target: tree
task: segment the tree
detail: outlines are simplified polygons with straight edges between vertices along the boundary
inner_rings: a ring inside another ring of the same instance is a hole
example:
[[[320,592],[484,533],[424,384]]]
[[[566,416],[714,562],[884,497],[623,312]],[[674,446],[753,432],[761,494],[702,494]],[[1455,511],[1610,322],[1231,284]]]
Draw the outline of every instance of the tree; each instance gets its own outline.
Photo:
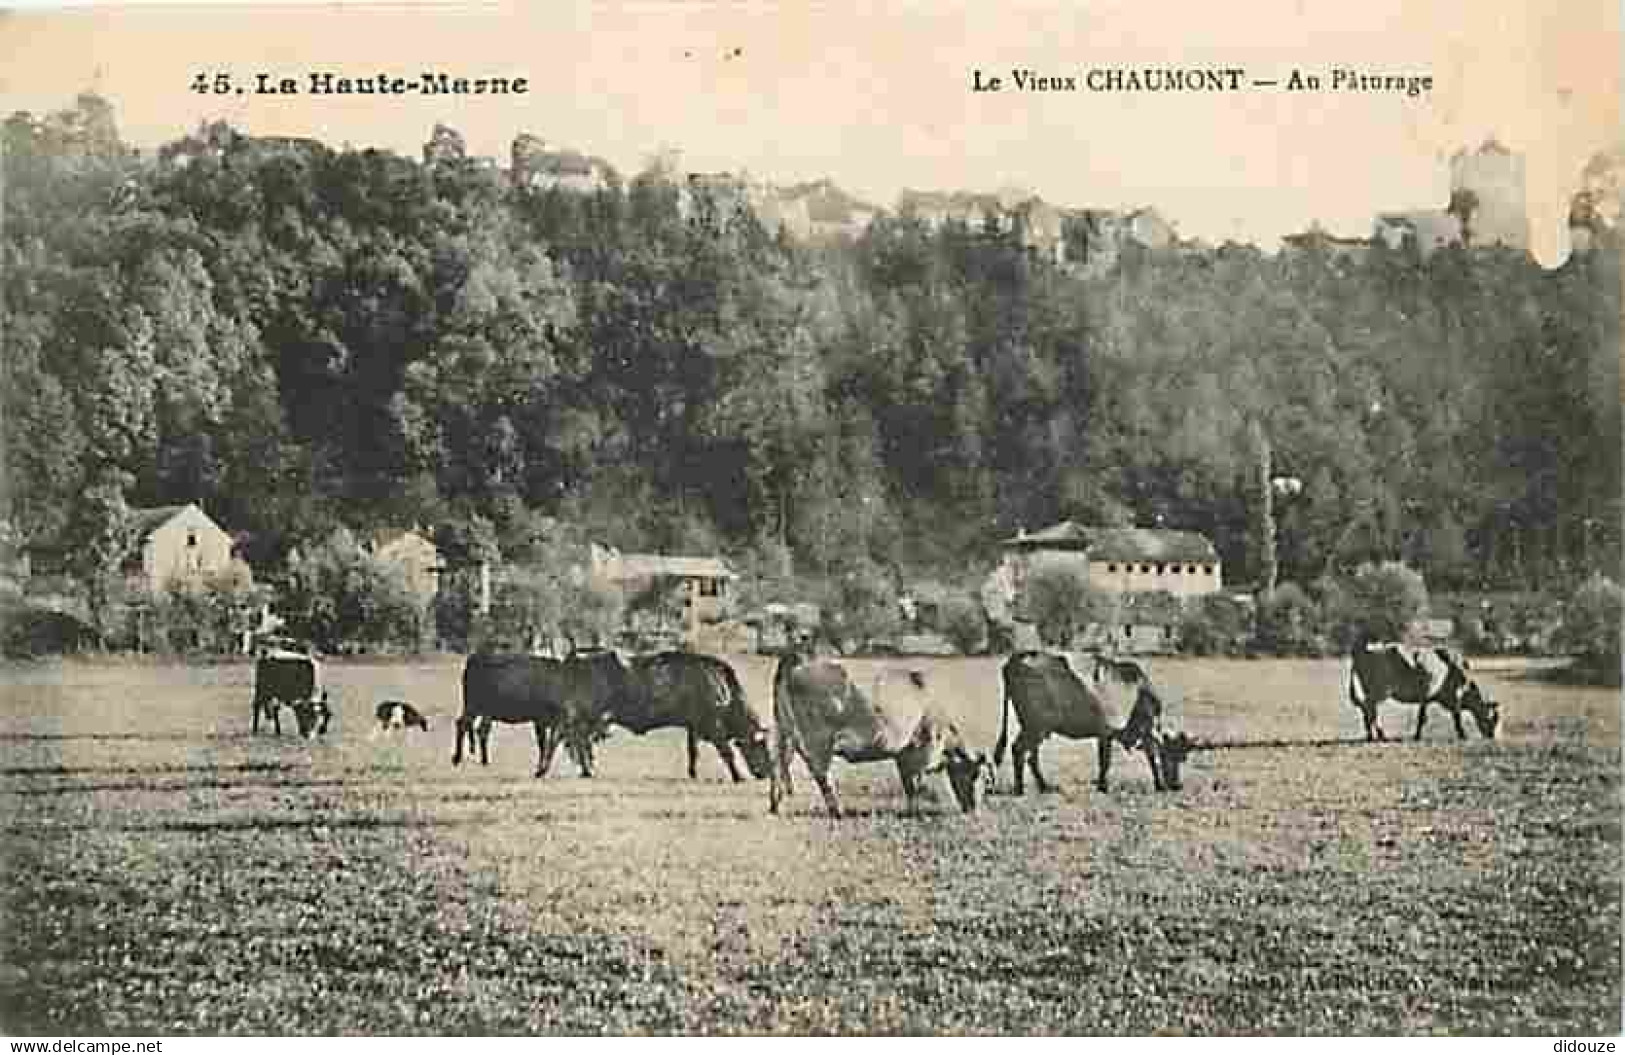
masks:
[[[352,646],[418,645],[421,613],[418,602],[400,568],[363,551],[351,532],[340,528],[305,554],[296,554],[290,561],[281,599],[290,631],[315,643],[323,651],[336,652]]]
[[[1249,570],[1259,585],[1260,592],[1266,594],[1274,590],[1278,571],[1276,551],[1276,527],[1273,504],[1273,476],[1271,447],[1262,425],[1255,419],[1248,424],[1248,436],[1251,455],[1247,471],[1246,499],[1249,509],[1247,546]]]
[[[1067,564],[1050,563],[1038,566],[1027,578],[1024,598],[1027,617],[1035,624],[1041,641],[1055,647],[1067,647],[1078,633],[1092,623],[1111,623],[1115,597],[1091,587],[1084,569]]]
[[[1243,648],[1249,636],[1250,611],[1240,602],[1226,594],[1212,594],[1188,599],[1185,603],[1180,625],[1180,641],[1182,649],[1198,655],[1233,654]]]
[[[1622,616],[1625,611],[1625,591],[1616,582],[1602,575],[1594,575],[1579,587],[1567,605],[1559,639],[1562,646],[1576,653],[1587,667],[1613,681],[1620,677]]]
[[[831,639],[840,645],[862,648],[895,632],[900,627],[901,617],[893,577],[890,572],[871,559],[864,557],[848,561],[834,576],[832,599],[826,607],[824,626]]]
[[[1288,582],[1280,585],[1260,598],[1257,614],[1254,641],[1261,650],[1280,655],[1316,655],[1321,645],[1319,608],[1305,591],[1295,583]]]
[[[1343,642],[1404,640],[1409,634],[1411,624],[1424,616],[1427,606],[1427,592],[1424,579],[1419,573],[1398,561],[1362,564],[1344,584],[1338,610],[1329,612]]]
[[[69,571],[84,586],[92,620],[105,635],[108,607],[119,587],[119,573],[124,562],[131,554],[135,541],[131,534],[129,512],[123,496],[130,481],[128,475],[112,469],[104,469],[75,506],[66,534]]]
[[[975,654],[983,648],[987,641],[989,625],[987,615],[975,597],[964,591],[949,591],[939,603],[938,622],[940,631],[959,652],[966,655]]]

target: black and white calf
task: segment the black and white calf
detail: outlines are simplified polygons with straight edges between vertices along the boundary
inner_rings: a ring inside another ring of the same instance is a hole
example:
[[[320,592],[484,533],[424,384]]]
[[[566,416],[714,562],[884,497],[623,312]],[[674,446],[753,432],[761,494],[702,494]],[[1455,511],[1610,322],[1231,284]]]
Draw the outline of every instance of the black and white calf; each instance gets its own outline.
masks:
[[[387,700],[378,704],[375,710],[378,732],[387,732],[396,730],[416,728],[426,732],[430,729],[428,720],[410,703],[398,700]]]

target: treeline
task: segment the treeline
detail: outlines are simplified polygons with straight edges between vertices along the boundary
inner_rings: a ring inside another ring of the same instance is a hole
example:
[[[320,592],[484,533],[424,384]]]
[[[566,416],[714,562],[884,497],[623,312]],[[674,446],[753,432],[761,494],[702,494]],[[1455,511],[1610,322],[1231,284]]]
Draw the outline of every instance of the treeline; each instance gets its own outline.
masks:
[[[1287,258],[1232,244],[1207,253],[1128,254],[1111,274],[1090,280],[1032,259],[1006,234],[882,218],[855,242],[814,249],[765,232],[748,213],[680,208],[680,176],[660,163],[596,194],[521,189],[464,152],[454,131],[437,128],[432,163],[380,151],[249,139],[219,125],[199,130],[181,164],[139,157],[120,142],[110,106],[88,95],[60,114],[10,117],[4,128],[5,446],[7,517],[23,540],[60,543],[88,574],[116,557],[107,526],[119,507],[197,501],[230,530],[248,532],[250,562],[263,569],[338,527],[427,526],[452,561],[481,554],[522,560],[547,544],[552,523],[627,549],[727,553],[749,566],[836,577],[856,561],[966,585],[991,566],[995,540],[1060,519],[1195,529],[1216,541],[1230,582],[1266,578],[1256,466],[1259,436],[1271,451],[1270,473],[1300,479],[1301,492],[1273,496],[1278,579],[1305,583],[1374,559],[1404,559],[1435,589],[1543,587],[1620,564],[1619,240],[1604,231],[1590,255],[1549,273],[1513,251],[1440,251],[1425,261],[1378,245],[1357,265],[1312,252]]]

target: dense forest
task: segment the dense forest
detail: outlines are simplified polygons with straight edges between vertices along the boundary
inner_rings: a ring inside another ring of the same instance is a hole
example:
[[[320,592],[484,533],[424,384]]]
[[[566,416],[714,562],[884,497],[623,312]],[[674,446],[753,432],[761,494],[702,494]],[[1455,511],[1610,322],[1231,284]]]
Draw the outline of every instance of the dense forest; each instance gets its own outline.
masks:
[[[1264,576],[1251,530],[1259,442],[1302,491],[1274,497],[1280,580],[1305,581],[1373,559],[1404,559],[1439,589],[1543,587],[1620,564],[1620,241],[1604,229],[1590,254],[1547,272],[1518,251],[1450,249],[1427,258],[1377,245],[1362,263],[1230,245],[1202,252],[1128,253],[1110,274],[1086,278],[1030,257],[1006,234],[882,217],[856,240],[810,247],[764,231],[748,214],[697,225],[678,211],[679,175],[660,163],[598,193],[519,189],[440,128],[432,162],[372,149],[275,149],[219,126],[199,131],[220,148],[174,165],[125,146],[108,103],[87,95],[59,114],[11,116],[4,127],[5,517],[21,540],[58,542],[94,560],[112,508],[197,501],[230,530],[246,532],[255,565],[274,567],[290,547],[341,526],[432,526],[448,550],[484,548],[523,561],[556,522],[629,549],[726,553],[738,561],[825,575],[858,558],[963,583],[990,566],[998,539],[1060,519],[1195,529],[1215,540],[1233,582]]]

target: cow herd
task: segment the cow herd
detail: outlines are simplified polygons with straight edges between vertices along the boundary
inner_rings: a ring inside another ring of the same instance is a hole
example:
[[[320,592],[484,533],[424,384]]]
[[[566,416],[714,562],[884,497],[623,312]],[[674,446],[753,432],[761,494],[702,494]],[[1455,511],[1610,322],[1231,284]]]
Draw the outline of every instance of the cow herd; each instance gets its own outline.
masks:
[[[1082,663],[1066,653],[1027,651],[1010,656],[1002,665],[1000,733],[991,759],[970,747],[923,671],[886,665],[861,680],[837,660],[790,651],[779,657],[772,681],[771,730],[749,705],[738,675],[726,661],[704,654],[672,651],[630,658],[610,649],[591,649],[560,659],[524,654],[475,653],[462,671],[463,708],[455,723],[454,766],[477,747],[482,765],[489,762],[489,738],[495,723],[532,725],[537,743],[536,777],[546,776],[561,744],[582,776],[592,776],[595,747],[615,724],[639,736],[663,728],[685,729],[688,776],[697,777],[699,742],[711,743],[733,781],[741,783],[740,758],[753,778],[770,780],[770,813],[793,791],[791,761],[800,757],[832,817],[842,810],[830,774],[832,762],[896,764],[910,813],[917,810],[925,775],[942,772],[960,809],[971,812],[1010,747],[1014,793],[1023,794],[1028,771],[1040,793],[1056,790],[1039,766],[1039,749],[1050,736],[1098,742],[1097,790],[1107,791],[1113,746],[1144,753],[1156,791],[1180,790],[1182,762],[1198,745],[1183,732],[1166,729],[1164,703],[1147,672],[1136,662],[1099,656]],[[1495,736],[1500,710],[1469,675],[1466,661],[1448,649],[1419,649],[1360,641],[1351,655],[1349,699],[1361,712],[1368,740],[1384,739],[1376,709],[1385,700],[1418,706],[1417,739],[1431,704],[1444,706],[1464,740],[1461,710],[1469,711],[1484,738]],[[324,734],[333,713],[315,656],[286,651],[263,654],[255,665],[253,732],[265,717],[280,735],[280,710],[291,709],[302,737]],[[408,702],[388,699],[376,707],[377,730],[429,728],[429,720]]]

